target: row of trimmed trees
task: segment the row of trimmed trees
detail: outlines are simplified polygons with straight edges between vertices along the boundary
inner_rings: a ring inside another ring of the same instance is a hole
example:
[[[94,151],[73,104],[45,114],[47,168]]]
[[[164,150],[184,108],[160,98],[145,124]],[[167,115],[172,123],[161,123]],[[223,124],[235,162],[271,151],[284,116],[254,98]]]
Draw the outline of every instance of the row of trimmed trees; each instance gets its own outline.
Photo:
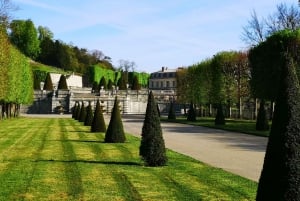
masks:
[[[28,104],[32,102],[33,96],[33,78],[31,69],[29,64],[29,60],[13,46],[9,43],[8,37],[4,28],[0,25],[0,70],[1,74],[0,79],[0,119],[7,118],[15,117],[19,115],[20,109],[20,104]]]
[[[140,148],[140,156],[144,161],[147,166],[164,166],[167,162],[166,150],[164,140],[162,135],[162,131],[160,123],[160,118],[158,113],[156,101],[151,91],[148,97],[148,101],[144,123],[142,130],[142,136]],[[97,101],[96,106],[94,112],[92,111],[92,107],[90,103],[86,108],[83,102],[82,103],[76,102],[72,114],[72,118],[79,121],[79,122],[83,122],[85,126],[91,126],[91,132],[101,132],[105,134],[104,142],[109,143],[124,143],[126,139],[120,112],[119,107],[119,102],[116,95],[113,107],[109,124],[107,128],[105,122],[103,114],[99,100]]]

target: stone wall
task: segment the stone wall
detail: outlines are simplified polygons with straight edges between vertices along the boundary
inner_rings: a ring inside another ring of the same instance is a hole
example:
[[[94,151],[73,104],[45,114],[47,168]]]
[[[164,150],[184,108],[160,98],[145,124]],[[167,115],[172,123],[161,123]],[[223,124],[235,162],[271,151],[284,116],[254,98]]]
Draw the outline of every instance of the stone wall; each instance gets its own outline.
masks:
[[[71,113],[76,101],[78,101],[81,105],[82,101],[86,107],[89,103],[89,101],[94,109],[97,101],[99,100],[103,110],[106,113],[110,113],[114,104],[115,96],[117,96],[120,103],[120,109],[122,113],[127,114],[144,114],[146,110],[148,94],[148,90],[135,91],[127,90],[129,91],[113,90],[115,91],[109,90],[106,91],[102,90],[97,93],[91,93],[91,88],[77,88],[69,90],[60,90],[50,91],[36,90],[34,93],[34,100],[32,104],[27,106],[21,106],[21,113],[39,114],[64,113]]]

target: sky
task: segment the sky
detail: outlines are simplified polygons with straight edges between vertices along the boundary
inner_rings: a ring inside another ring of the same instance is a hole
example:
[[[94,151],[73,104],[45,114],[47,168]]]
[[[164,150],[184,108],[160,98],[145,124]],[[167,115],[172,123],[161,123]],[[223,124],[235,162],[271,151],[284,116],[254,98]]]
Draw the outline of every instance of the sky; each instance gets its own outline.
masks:
[[[107,56],[111,57],[114,66],[118,67],[120,59],[135,62],[137,71],[144,72],[154,72],[160,70],[162,66],[170,68],[186,67],[200,62],[221,51],[238,51],[247,49],[247,45],[242,41],[241,37],[243,30],[251,16],[252,11],[255,10],[259,18],[268,16],[276,11],[276,6],[282,3],[297,6],[297,0],[198,0],[11,0],[19,9],[13,13],[14,19],[31,19],[36,27],[41,26],[47,27],[54,33],[54,38],[81,48],[85,48],[89,50],[100,50]]]

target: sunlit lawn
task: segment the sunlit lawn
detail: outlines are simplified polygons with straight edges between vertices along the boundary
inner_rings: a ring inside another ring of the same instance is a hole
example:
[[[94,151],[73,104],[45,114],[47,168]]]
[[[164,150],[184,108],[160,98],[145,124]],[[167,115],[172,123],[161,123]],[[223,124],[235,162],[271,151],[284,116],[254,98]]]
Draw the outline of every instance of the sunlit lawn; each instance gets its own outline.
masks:
[[[226,119],[226,124],[224,125],[215,125],[214,120],[214,118],[208,117],[197,117],[197,119],[195,122],[189,121],[186,120],[186,117],[182,116],[176,118],[176,120],[169,120],[165,117],[162,118],[162,121],[167,121],[186,124],[202,126],[219,129],[231,131],[241,132],[243,133],[255,135],[260,136],[269,136],[269,131],[257,131],[255,128],[256,124],[255,120],[248,120],[230,119]],[[271,121],[270,124],[271,126]]]
[[[236,201],[247,200],[254,200],[257,187],[257,183],[209,166],[190,158],[172,151],[168,150],[167,154],[169,159],[167,166],[161,167],[145,167],[139,157],[138,152],[140,140],[127,134],[127,142],[122,144],[115,144],[103,143],[104,133],[93,134],[89,132],[89,127],[85,127],[80,123],[72,119],[51,119],[21,118],[10,120],[0,121],[0,200],[101,200],[105,201],[114,200],[157,200],[161,201],[168,200],[232,200]]]

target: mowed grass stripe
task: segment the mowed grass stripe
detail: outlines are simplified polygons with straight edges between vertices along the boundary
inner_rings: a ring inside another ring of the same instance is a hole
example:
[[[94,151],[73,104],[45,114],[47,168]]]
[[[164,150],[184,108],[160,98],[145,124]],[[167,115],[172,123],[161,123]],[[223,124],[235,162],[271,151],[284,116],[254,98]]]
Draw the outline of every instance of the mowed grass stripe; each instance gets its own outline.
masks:
[[[82,185],[81,174],[79,170],[76,162],[77,158],[72,145],[70,141],[69,140],[68,132],[65,127],[65,121],[67,120],[61,119],[60,118],[59,127],[60,125],[61,135],[61,142],[63,150],[64,160],[65,169],[64,170],[68,183],[68,195],[72,197],[74,199],[82,199],[84,195],[83,196],[84,193]]]
[[[169,161],[167,166],[154,168],[150,167],[144,167],[139,155],[139,148],[140,140],[128,134],[126,143],[118,144],[104,143],[104,133],[90,133],[89,128],[72,119],[29,119],[23,118],[22,123],[29,126],[27,130],[23,124],[20,132],[26,132],[26,136],[35,136],[18,142],[20,147],[33,146],[27,153],[10,161],[0,163],[0,200],[102,200],[106,201],[115,200],[160,200],[164,201],[177,200],[254,200],[257,183],[242,178],[225,172],[219,169],[210,167],[193,159],[171,151],[167,151]],[[17,132],[18,125],[17,121],[2,121]],[[23,149],[11,149],[13,153],[7,152],[7,157],[17,156]],[[0,126],[0,133],[6,130]],[[16,136],[23,137],[20,133]]]

